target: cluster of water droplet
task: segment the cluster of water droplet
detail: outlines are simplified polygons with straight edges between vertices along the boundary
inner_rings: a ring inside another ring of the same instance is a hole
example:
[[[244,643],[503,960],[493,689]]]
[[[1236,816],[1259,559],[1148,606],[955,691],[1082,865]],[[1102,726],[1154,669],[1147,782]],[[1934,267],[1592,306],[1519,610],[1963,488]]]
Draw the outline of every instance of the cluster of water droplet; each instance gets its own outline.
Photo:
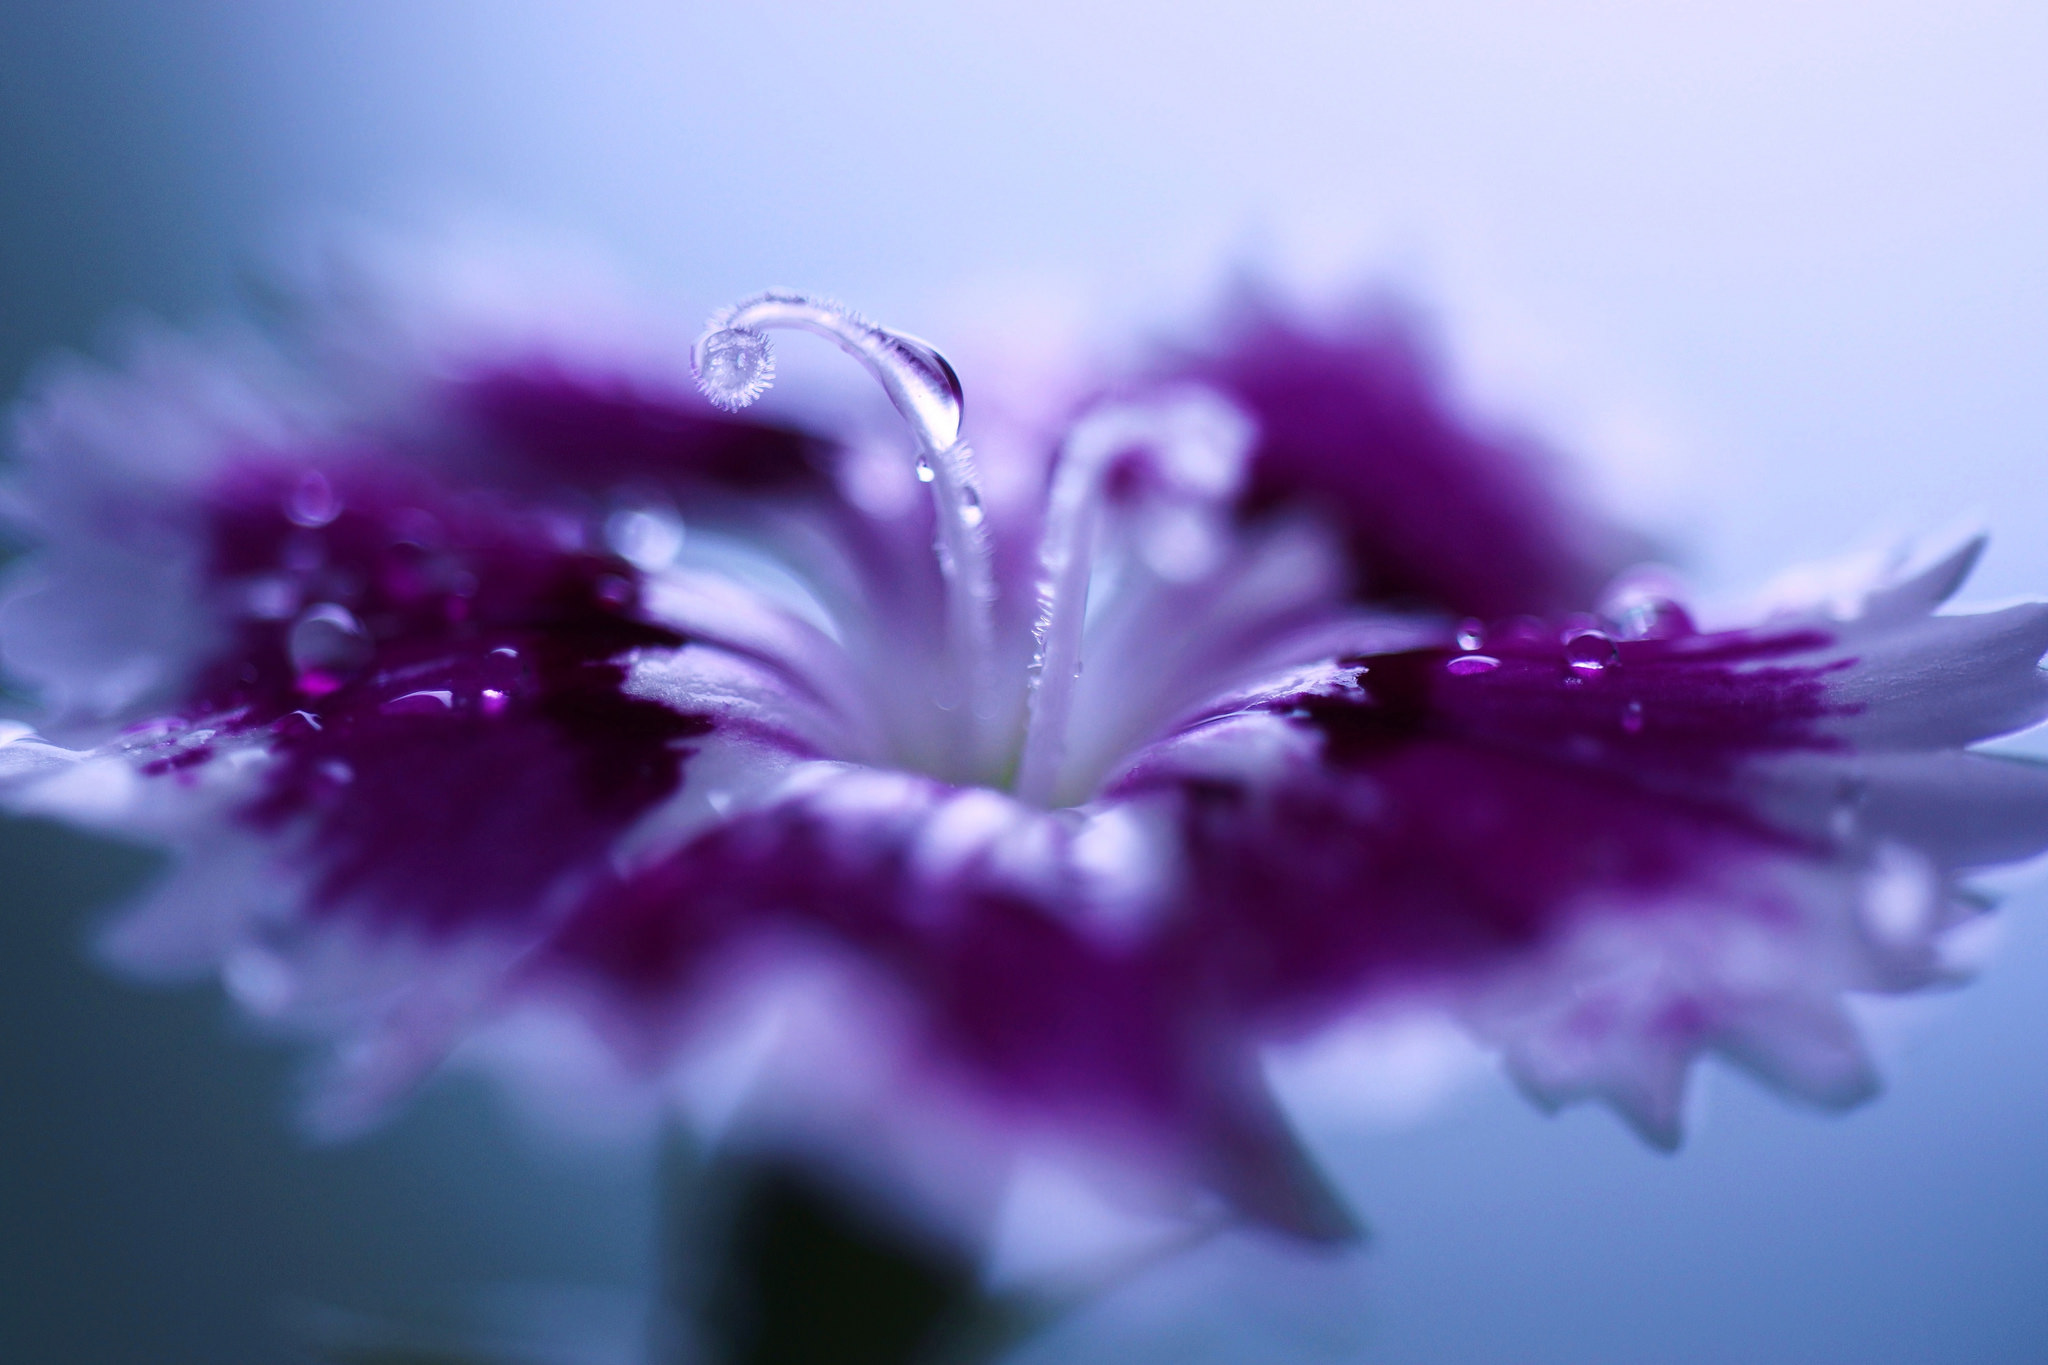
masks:
[[[1556,635],[1533,618],[1518,618],[1491,631],[1477,618],[1460,622],[1453,637],[1457,652],[1444,661],[1444,672],[1457,678],[1488,674],[1502,667],[1503,656],[1519,657],[1532,647],[1541,650],[1549,640],[1560,650],[1563,666],[1558,681],[1566,687],[1582,687],[1621,670],[1623,642],[1675,640],[1698,633],[1687,609],[1672,598],[1636,587],[1608,600],[1600,616],[1571,617]],[[1627,736],[1641,735],[1647,722],[1642,700],[1631,698],[1623,702],[1618,713],[1619,729]],[[1497,653],[1484,652],[1491,638],[1498,640]]]
[[[242,610],[248,620],[273,628],[288,671],[272,701],[290,699],[312,709],[288,710],[271,725],[283,737],[320,732],[322,700],[363,680],[394,692],[376,705],[382,715],[475,713],[495,717],[509,711],[526,667],[510,644],[467,656],[457,650],[439,686],[412,668],[387,677],[377,672],[382,631],[465,632],[480,583],[465,555],[447,544],[447,531],[431,512],[415,507],[357,508],[376,523],[364,542],[365,526],[341,520],[350,509],[331,480],[319,472],[306,472],[279,493],[272,507],[288,525],[268,569],[237,584]],[[617,513],[605,530],[628,563],[673,559],[682,542],[681,523],[652,510]],[[630,601],[637,587],[618,573],[602,573],[589,585],[597,601],[616,608]],[[254,655],[242,662],[230,686],[254,690],[262,709],[265,668]],[[237,706],[233,691],[212,697],[210,705]]]

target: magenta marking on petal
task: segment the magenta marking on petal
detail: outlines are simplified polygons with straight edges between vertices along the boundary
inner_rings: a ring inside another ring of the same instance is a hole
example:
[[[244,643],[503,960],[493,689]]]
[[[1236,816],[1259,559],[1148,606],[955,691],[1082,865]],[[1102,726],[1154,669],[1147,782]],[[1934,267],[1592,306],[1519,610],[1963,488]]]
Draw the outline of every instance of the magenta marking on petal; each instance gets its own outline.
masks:
[[[289,621],[250,610],[236,619],[234,648],[205,672],[185,711],[233,731],[267,730],[276,756],[243,819],[292,840],[311,872],[315,907],[431,931],[534,914],[563,879],[586,876],[602,864],[617,833],[677,787],[688,739],[708,732],[710,722],[625,693],[622,655],[637,648],[680,646],[683,637],[637,617],[638,573],[621,559],[581,548],[578,524],[530,514],[488,497],[452,495],[405,468],[361,455],[324,463],[314,522],[305,478],[285,464],[249,462],[221,483],[215,496],[213,573],[225,602],[249,601],[233,587],[249,579],[285,579],[297,600],[317,604]]]
[[[799,433],[760,422],[711,414],[696,394],[657,391],[612,377],[575,374],[547,360],[537,360],[471,375],[451,387],[448,398],[455,411],[473,424],[490,451],[492,476],[503,478],[509,469],[546,487],[610,488],[622,483],[664,485],[692,480],[745,492],[825,490],[823,443]]]
[[[796,803],[733,815],[655,867],[593,893],[564,925],[545,965],[591,983],[631,1030],[658,1050],[663,1030],[735,946],[793,933],[828,936],[892,977],[923,1016],[932,1052],[989,1095],[1047,1111],[1163,1123],[1203,1104],[1160,962],[1098,943],[1057,893],[1026,894],[978,861],[941,873],[923,870],[914,854],[919,830],[952,788],[920,783],[899,802],[852,815]]]
[[[1522,440],[1481,429],[1455,410],[1408,320],[1390,312],[1328,330],[1311,330],[1258,299],[1240,308],[1220,352],[1187,358],[1173,375],[1212,384],[1251,415],[1261,429],[1242,506],[1250,516],[1287,508],[1308,510],[1334,519],[1349,542],[1361,595],[1377,600],[1412,601],[1454,613],[1496,618],[1519,612],[1549,613],[1590,605],[1602,584],[1635,556],[1639,546],[1570,503],[1554,484],[1551,457]]]
[[[1582,914],[1656,905],[1660,894],[1682,888],[1693,900],[1743,902],[1757,894],[1743,874],[1760,859],[1796,850],[1795,841],[1714,803],[1653,794],[1611,773],[1460,741],[1413,739],[1347,763],[1291,773],[1288,780],[1260,788],[1236,781],[1184,781],[1168,789],[1180,807],[1189,899],[1176,922],[1184,954],[1209,963],[1216,989],[1250,1017],[1309,1026],[1381,989],[1403,990],[1469,974],[1513,958],[1554,937]]]
[[[153,760],[143,765],[140,770],[146,776],[159,776],[196,767],[208,761],[213,756],[210,747],[201,745],[181,750],[167,757]]]
[[[1278,700],[1273,709],[1296,713],[1323,731],[1335,759],[1427,736],[1482,743],[1581,762],[1604,759],[1642,771],[1719,773],[1754,752],[1836,747],[1818,723],[1847,709],[1827,699],[1824,679],[1854,663],[1844,658],[1802,665],[1774,661],[1815,654],[1831,642],[1827,633],[1806,629],[1615,641],[1599,631],[1575,630],[1559,645],[1558,633],[1534,621],[1512,621],[1488,630],[1493,656],[1457,655],[1440,649],[1357,658],[1363,695],[1298,697]]]
[[[1184,903],[1169,922],[1188,961],[1206,963],[1212,990],[1259,1016],[1309,1023],[1381,986],[1410,987],[1511,957],[1549,939],[1584,912],[1657,904],[1660,893],[1682,890],[1696,902],[1720,897],[1772,916],[1742,871],[1762,859],[1813,851],[1798,838],[1763,824],[1724,784],[1733,766],[1754,753],[1839,747],[1818,726],[1842,709],[1827,699],[1824,682],[1843,660],[1796,666],[1771,661],[1818,651],[1829,642],[1819,631],[1743,632],[1696,640],[1612,641],[1597,671],[1576,670],[1571,636],[1533,620],[1485,629],[1495,667],[1450,668],[1461,657],[1440,649],[1341,660],[1363,686],[1277,698],[1266,709],[1321,736],[1320,755],[1295,758],[1264,782],[1176,771],[1169,763],[1142,768],[1111,794],[1121,800],[1166,802],[1177,815],[1186,862]]]

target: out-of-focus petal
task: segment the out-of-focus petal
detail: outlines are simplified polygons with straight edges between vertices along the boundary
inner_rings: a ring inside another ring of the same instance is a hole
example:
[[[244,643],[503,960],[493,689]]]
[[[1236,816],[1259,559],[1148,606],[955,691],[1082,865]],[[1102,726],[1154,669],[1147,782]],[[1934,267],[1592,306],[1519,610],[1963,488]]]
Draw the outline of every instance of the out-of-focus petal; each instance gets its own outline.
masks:
[[[1676,1142],[1684,1077],[1694,1056],[1716,1050],[1788,1090],[1832,1107],[1868,1096],[1875,1081],[1841,1003],[1845,992],[1912,990],[1942,976],[1941,937],[1977,911],[1956,874],[2048,850],[2048,780],[2036,766],[1943,748],[1952,731],[1978,739],[2029,721],[2028,710],[1996,700],[1937,730],[1918,717],[1939,704],[1916,684],[1968,641],[1987,641],[1967,695],[2033,695],[2041,646],[2015,613],[1930,617],[1943,592],[1893,591],[1870,616],[1792,619],[1760,629],[1616,640],[1593,624],[1510,620],[1451,646],[1350,658],[1241,696],[1133,763],[1114,790],[1122,800],[1174,813],[1187,859],[1182,914],[1169,920],[1191,956],[1213,951],[1218,989],[1263,1027],[1309,1028],[1374,999],[1447,1003],[1497,1047],[1529,1093],[1548,1104],[1599,1096],[1660,1146]],[[1865,750],[1858,741],[1871,724],[1920,741],[1917,751]]]
[[[1171,375],[1208,384],[1249,413],[1260,431],[1240,509],[1249,518],[1289,510],[1326,518],[1340,530],[1352,556],[1356,590],[1369,599],[1428,606],[1457,615],[1493,617],[1586,609],[1603,583],[1641,551],[1638,544],[1571,502],[1559,486],[1551,460],[1525,438],[1487,429],[1458,412],[1409,322],[1393,312],[1366,313],[1321,326],[1291,316],[1265,300],[1250,297],[1225,318],[1214,350],[1182,357]]]

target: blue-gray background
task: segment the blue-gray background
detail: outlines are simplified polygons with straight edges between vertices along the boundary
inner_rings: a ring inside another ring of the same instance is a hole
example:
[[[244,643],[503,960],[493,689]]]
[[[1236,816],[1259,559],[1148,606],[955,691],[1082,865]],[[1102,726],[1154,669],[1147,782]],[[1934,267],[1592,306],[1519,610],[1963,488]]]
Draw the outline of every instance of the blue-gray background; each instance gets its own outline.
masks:
[[[190,319],[226,305],[235,273],[288,231],[329,220],[385,225],[472,211],[598,244],[677,306],[694,309],[774,283],[823,289],[942,341],[953,324],[1184,312],[1229,260],[1258,259],[1298,278],[1390,277],[1435,307],[1473,391],[1583,452],[1607,496],[1681,545],[1703,584],[1731,587],[1870,536],[1981,515],[1998,534],[1978,595],[2048,590],[2048,7],[1991,0],[1718,0],[1714,4],[1523,0],[1316,3],[724,4],[610,0],[0,0],[0,379],[10,391],[49,348],[94,345],[127,313]],[[1171,1359],[1266,1360],[1325,1353],[1383,1362],[2048,1361],[2048,896],[2022,890],[1986,978],[1927,1011],[1888,1052],[1889,1092],[1848,1120],[1818,1119],[1714,1074],[1689,1148],[1674,1160],[1645,1153],[1602,1114],[1543,1119],[1492,1083],[1406,1131],[1320,1137],[1381,1234],[1363,1263],[1297,1265],[1254,1248],[1223,1248],[1182,1276],[1232,1293],[1138,1287],[1044,1345],[1040,1359],[1131,1358],[1148,1334]],[[86,962],[86,926],[148,875],[148,859],[19,822],[0,827],[0,1360],[245,1363],[282,1358],[282,1327],[312,1303],[393,1314],[482,1285],[632,1286],[646,1268],[649,1178],[638,1158],[556,1147],[523,1134],[477,1086],[440,1086],[391,1131],[341,1151],[307,1150],[286,1123],[291,1059],[239,1033],[212,992],[153,993],[107,979]]]

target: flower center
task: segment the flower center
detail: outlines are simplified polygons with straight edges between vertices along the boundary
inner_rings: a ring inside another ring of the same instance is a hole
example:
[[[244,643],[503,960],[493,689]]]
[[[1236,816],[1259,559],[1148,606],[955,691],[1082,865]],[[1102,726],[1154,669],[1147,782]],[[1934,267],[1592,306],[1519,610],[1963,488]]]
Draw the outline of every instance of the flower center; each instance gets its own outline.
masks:
[[[993,562],[971,452],[960,436],[963,396],[957,375],[942,355],[925,343],[870,323],[840,306],[773,291],[716,314],[692,351],[697,384],[714,403],[733,411],[749,405],[769,388],[774,368],[768,329],[793,328],[823,336],[862,363],[886,391],[917,440],[917,477],[931,489],[937,520],[935,552],[946,587],[952,696],[965,696],[967,705],[940,703],[952,715],[964,771],[991,775],[1025,801],[1048,807],[1086,799],[1069,773],[1068,748],[1092,579],[1105,509],[1145,507],[1151,514],[1154,547],[1183,562],[1214,540],[1206,523],[1235,489],[1254,435],[1248,418],[1209,389],[1170,390],[1140,402],[1105,403],[1080,419],[1064,442],[1053,471],[1040,547],[1036,613],[1022,738],[1006,726],[996,662]],[[1182,562],[1175,577],[1201,568]]]

